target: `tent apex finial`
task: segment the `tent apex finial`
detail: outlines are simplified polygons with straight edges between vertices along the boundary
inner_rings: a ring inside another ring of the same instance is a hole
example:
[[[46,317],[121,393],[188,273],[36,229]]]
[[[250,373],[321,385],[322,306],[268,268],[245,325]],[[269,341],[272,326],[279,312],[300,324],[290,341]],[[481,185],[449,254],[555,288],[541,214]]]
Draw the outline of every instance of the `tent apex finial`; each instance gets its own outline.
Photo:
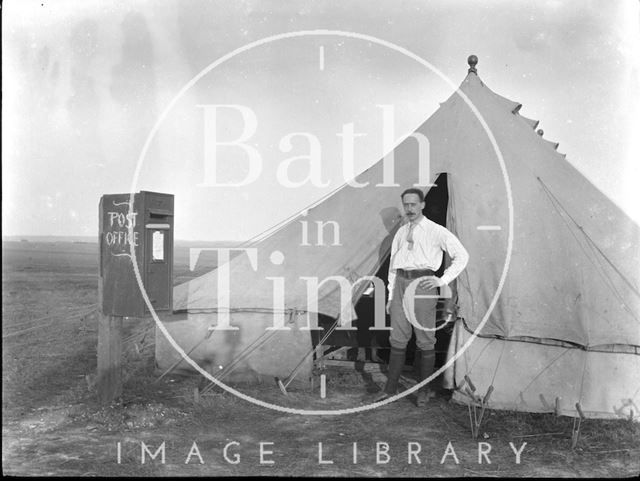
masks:
[[[478,62],[478,57],[475,55],[470,55],[467,60],[469,67],[470,67],[468,71],[469,73],[473,73],[477,74],[476,66]]]

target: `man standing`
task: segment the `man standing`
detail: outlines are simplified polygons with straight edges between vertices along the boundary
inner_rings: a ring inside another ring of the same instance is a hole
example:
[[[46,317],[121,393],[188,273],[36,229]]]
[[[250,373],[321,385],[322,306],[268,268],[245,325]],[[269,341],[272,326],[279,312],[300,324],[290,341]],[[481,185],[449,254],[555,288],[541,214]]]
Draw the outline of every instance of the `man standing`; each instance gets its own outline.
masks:
[[[401,196],[405,214],[409,221],[398,230],[392,242],[390,265],[388,278],[389,296],[387,310],[391,318],[390,344],[391,348],[387,382],[384,390],[373,399],[375,403],[396,395],[398,383],[405,361],[406,347],[411,337],[412,329],[415,329],[417,353],[420,357],[419,374],[419,383],[433,374],[435,358],[435,324],[437,297],[437,289],[447,285],[459,275],[466,266],[469,258],[468,253],[457,238],[445,228],[427,219],[422,213],[425,206],[423,191],[412,188],[404,191]],[[451,264],[439,279],[434,275],[441,265],[444,251],[451,257]],[[428,388],[425,386],[418,391],[417,406],[425,406],[428,399]],[[418,279],[414,295],[410,291],[405,295],[407,288]],[[430,294],[432,298],[420,298]]]

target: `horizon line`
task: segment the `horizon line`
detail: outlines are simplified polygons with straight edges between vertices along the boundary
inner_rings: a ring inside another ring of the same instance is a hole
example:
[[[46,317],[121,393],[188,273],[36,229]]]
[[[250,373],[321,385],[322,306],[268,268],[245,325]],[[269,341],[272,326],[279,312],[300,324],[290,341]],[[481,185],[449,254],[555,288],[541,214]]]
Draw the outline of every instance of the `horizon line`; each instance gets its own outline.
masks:
[[[36,235],[2,235],[2,241],[24,241],[46,239],[57,239],[71,241],[79,239],[84,241],[86,240],[97,244],[99,240],[97,236],[67,235],[34,234]],[[174,239],[174,242],[187,242],[191,243],[195,242],[212,243],[234,243],[236,244],[246,242],[246,240],[234,240],[230,239],[214,240],[190,239]]]

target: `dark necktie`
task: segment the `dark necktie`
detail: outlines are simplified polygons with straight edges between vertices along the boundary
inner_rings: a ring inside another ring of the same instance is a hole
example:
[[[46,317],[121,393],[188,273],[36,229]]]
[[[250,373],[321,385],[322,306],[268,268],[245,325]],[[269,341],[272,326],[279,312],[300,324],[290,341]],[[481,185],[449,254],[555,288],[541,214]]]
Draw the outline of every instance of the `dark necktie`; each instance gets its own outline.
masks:
[[[415,225],[414,223],[410,223],[407,237],[408,249],[412,251],[414,243],[413,236],[413,232]]]

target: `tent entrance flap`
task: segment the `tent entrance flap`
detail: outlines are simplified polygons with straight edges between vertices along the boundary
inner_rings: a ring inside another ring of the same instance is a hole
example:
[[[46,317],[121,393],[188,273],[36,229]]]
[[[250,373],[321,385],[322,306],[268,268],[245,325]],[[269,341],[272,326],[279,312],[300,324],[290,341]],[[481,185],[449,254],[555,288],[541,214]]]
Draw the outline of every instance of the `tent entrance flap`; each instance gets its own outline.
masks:
[[[328,346],[336,346],[358,348],[389,348],[389,331],[383,330],[370,330],[374,325],[374,306],[375,292],[368,288],[356,303],[355,308],[357,319],[353,324],[358,330],[335,330],[329,335],[324,344]],[[448,202],[448,179],[446,173],[442,173],[436,178],[435,185],[426,192],[423,213],[427,218],[441,225],[446,227]],[[335,322],[334,318],[320,314],[318,323],[325,331],[312,331],[312,342],[315,346]],[[442,357],[445,358],[451,330],[439,329],[437,333],[436,351],[442,351]],[[390,253],[388,253],[375,275],[383,281],[385,286],[385,299],[389,298],[387,288]],[[408,347],[408,352],[412,353],[415,349],[415,336],[413,336]],[[443,318],[441,302],[438,306],[437,320]],[[436,275],[442,275],[445,267],[444,261]],[[385,326],[390,326],[389,316],[385,313]]]

